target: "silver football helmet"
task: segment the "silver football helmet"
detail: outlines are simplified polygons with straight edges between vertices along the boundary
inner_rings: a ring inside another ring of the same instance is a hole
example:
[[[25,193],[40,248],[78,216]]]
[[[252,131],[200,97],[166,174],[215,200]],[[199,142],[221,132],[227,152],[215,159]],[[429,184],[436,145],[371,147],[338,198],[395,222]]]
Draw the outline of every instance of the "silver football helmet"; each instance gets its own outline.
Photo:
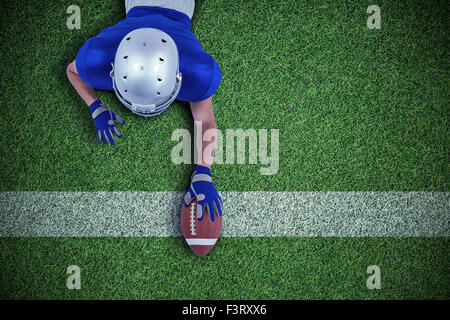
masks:
[[[119,100],[134,113],[143,116],[154,116],[158,115],[167,109],[177,96],[180,90],[182,81],[182,75],[179,69],[179,59],[177,47],[173,39],[166,33],[160,30],[152,28],[140,28],[129,33],[123,38],[118,47],[112,69],[110,74],[113,82],[113,88]]]

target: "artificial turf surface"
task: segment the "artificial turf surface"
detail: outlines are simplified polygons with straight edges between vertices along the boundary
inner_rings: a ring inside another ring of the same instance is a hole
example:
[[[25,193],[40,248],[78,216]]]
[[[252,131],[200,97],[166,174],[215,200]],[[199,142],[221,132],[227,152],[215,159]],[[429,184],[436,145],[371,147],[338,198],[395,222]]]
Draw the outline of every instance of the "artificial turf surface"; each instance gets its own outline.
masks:
[[[215,165],[212,171],[218,191],[448,191],[449,173],[449,108],[448,5],[446,1],[377,1],[382,17],[381,30],[369,30],[366,26],[368,1],[234,1],[197,1],[191,28],[205,48],[218,62],[222,71],[222,82],[213,99],[217,124],[220,129],[280,129],[280,171],[274,176],[260,176],[259,165]],[[0,296],[11,298],[269,298],[449,298],[448,238],[336,239],[325,238],[222,239],[211,255],[204,259],[194,258],[179,238],[133,239],[28,239],[2,238]],[[126,16],[123,1],[13,1],[7,0],[1,14],[2,40],[0,44],[1,161],[0,191],[183,191],[188,187],[192,165],[175,165],[170,161],[172,132],[179,128],[193,129],[188,104],[177,102],[158,118],[146,119],[134,115],[123,107],[112,92],[97,91],[103,102],[127,122],[120,129],[124,137],[116,146],[106,146],[97,142],[91,115],[66,78],[65,69],[85,41]],[[78,263],[84,271],[83,285],[87,289],[75,292],[65,289],[65,267]],[[366,266],[378,263],[382,269],[382,290],[370,291],[365,288]],[[82,30],[68,30],[66,8],[73,4],[81,6]]]
[[[448,8],[445,2],[423,1],[378,2],[382,12],[382,29],[370,31],[366,26],[366,2],[350,1],[198,1],[192,24],[193,31],[205,48],[219,63],[223,73],[221,85],[213,97],[217,124],[220,129],[280,129],[280,171],[274,176],[260,176],[259,165],[218,165],[214,167],[215,184],[219,190],[355,191],[427,191],[448,190],[448,137],[449,63],[447,46]],[[34,0],[25,2],[7,1],[2,14],[1,100],[2,154],[1,190],[78,190],[82,191],[113,190],[143,190],[162,191],[186,189],[192,166],[172,164],[170,153],[176,142],[171,141],[171,133],[177,128],[192,128],[192,120],[187,103],[177,103],[158,118],[147,119],[134,115],[120,104],[113,92],[97,91],[102,101],[127,122],[121,128],[123,138],[115,147],[98,144],[90,113],[67,79],[65,69],[84,42],[104,28],[116,23],[125,16],[123,3],[114,1],[80,2],[82,25],[81,30],[67,30],[66,23],[68,2]]]
[[[357,240],[350,238],[223,238],[206,258],[199,258],[193,255],[182,238],[121,238],[115,239],[93,238],[13,239],[0,240],[1,267],[0,298],[77,299],[425,299],[449,299],[448,260],[449,262],[448,238],[362,238]],[[368,290],[366,286],[367,267],[374,264],[381,268],[381,290]],[[66,270],[69,265],[79,265],[81,273],[81,290],[68,290],[66,286],[67,275]]]

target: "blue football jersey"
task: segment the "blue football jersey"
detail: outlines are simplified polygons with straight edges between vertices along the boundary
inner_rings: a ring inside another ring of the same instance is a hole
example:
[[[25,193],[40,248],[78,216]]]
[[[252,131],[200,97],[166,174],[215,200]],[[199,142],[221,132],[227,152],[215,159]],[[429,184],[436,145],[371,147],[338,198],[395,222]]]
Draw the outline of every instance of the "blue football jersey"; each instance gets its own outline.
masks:
[[[111,65],[114,61],[116,51],[124,36],[135,29],[144,28],[154,28],[164,31],[172,37],[178,47],[180,68],[183,79],[181,89],[177,97],[178,100],[192,102],[204,100],[212,95],[218,89],[221,79],[221,71],[219,66],[212,56],[205,52],[204,48],[190,30],[190,20],[188,16],[175,10],[157,7],[134,7],[128,13],[126,18],[115,25],[104,29],[96,37],[88,39],[78,52],[76,58],[76,68],[83,81],[95,89],[113,90],[112,80],[110,76]]]

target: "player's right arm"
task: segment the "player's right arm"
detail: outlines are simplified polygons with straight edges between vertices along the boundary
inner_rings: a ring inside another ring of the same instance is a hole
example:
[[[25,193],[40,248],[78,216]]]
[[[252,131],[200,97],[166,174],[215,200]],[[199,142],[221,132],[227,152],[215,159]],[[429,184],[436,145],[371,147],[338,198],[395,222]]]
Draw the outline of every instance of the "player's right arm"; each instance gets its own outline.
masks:
[[[76,67],[76,62],[74,61],[67,66],[66,72],[69,80],[77,92],[89,107],[97,130],[97,137],[98,141],[103,141],[107,144],[115,142],[113,131],[117,137],[121,138],[122,136],[115,123],[124,124],[123,120],[112,112],[104,105],[101,102],[98,98],[93,88],[84,82],[78,73]]]
[[[89,107],[94,102],[98,100],[98,98],[93,88],[84,82],[78,73],[76,67],[76,62],[75,60],[68,65],[66,70],[67,76],[72,85],[80,96],[85,102]]]

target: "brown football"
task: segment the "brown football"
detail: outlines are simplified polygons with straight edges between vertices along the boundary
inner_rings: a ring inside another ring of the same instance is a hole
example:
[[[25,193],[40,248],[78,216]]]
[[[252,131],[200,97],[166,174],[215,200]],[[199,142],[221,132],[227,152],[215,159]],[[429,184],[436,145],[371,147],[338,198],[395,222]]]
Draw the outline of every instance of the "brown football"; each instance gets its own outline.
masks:
[[[206,210],[203,213],[203,217],[200,221],[196,218],[197,206],[197,200],[195,199],[186,207],[182,204],[181,217],[181,226],[184,237],[187,243],[197,256],[205,256],[214,246],[221,233],[222,223],[222,218],[215,212],[215,221],[211,222],[209,215]]]

